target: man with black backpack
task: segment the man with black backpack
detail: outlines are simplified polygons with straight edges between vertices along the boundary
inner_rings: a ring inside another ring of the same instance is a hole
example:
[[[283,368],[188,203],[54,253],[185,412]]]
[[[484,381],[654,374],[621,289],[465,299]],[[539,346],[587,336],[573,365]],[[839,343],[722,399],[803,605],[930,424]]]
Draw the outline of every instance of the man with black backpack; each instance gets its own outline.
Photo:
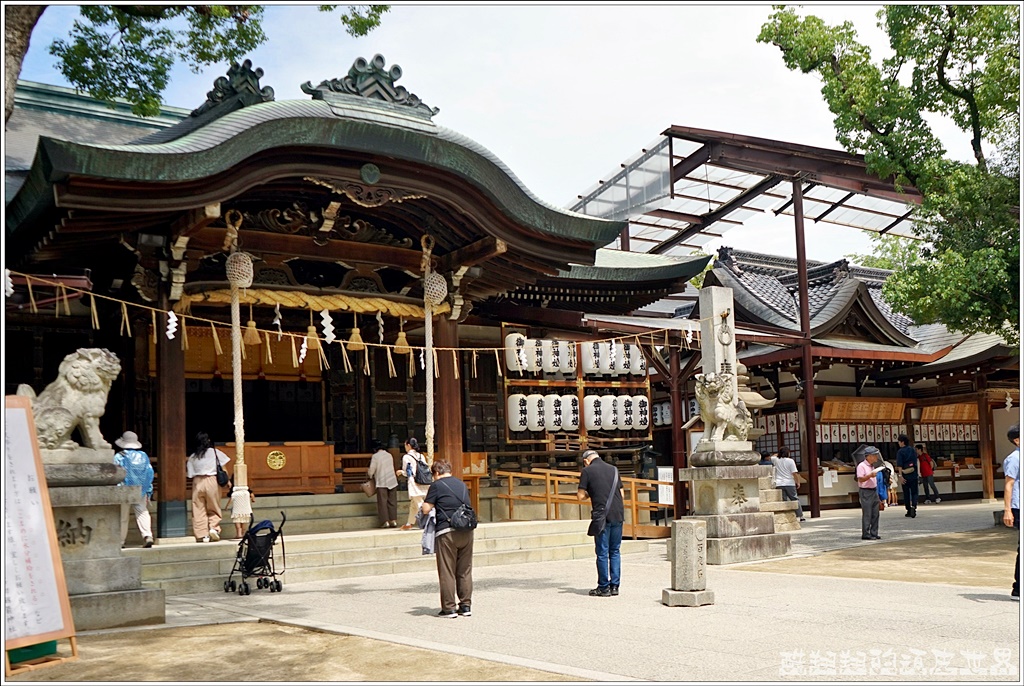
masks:
[[[416,516],[420,509],[429,486],[433,481],[426,458],[418,450],[418,440],[414,437],[410,437],[405,443],[405,454],[402,461],[402,469],[397,471],[397,475],[407,479],[407,491],[410,503],[407,521],[400,530],[409,530],[414,528],[416,524]]]
[[[588,530],[588,536],[594,536],[598,573],[598,587],[589,592],[590,596],[604,597],[617,596],[619,591],[621,563],[620,548],[624,518],[624,495],[621,480],[617,468],[603,461],[595,450],[588,450],[583,453],[584,468],[581,473],[577,496],[580,501],[591,499],[592,521]]]
[[[434,545],[442,606],[438,616],[444,618],[471,617],[473,583],[472,576],[472,557],[476,517],[471,508],[468,487],[460,480],[452,476],[450,463],[442,459],[435,459],[431,469],[434,482],[430,485],[421,508],[425,516],[435,511],[435,532]]]

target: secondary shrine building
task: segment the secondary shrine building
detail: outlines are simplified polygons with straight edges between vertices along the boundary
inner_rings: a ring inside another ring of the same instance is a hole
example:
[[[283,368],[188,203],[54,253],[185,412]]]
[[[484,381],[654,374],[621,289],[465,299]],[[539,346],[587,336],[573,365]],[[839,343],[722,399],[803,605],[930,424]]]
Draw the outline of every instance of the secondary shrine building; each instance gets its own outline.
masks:
[[[106,347],[122,361],[102,422],[105,437],[135,430],[157,465],[160,536],[183,534],[188,486],[183,465],[196,432],[205,431],[230,454],[234,440],[229,286],[224,266],[232,242],[254,259],[254,282],[240,292],[246,455],[250,481],[260,493],[335,493],[361,480],[372,439],[397,447],[410,435],[423,440],[427,418],[427,354],[433,363],[435,453],[451,460],[457,474],[486,479],[498,468],[529,469],[535,465],[576,468],[582,447],[602,448],[625,470],[639,471],[644,447],[654,446],[656,465],[682,467],[701,424],[690,422],[690,377],[700,362],[691,285],[713,257],[691,252],[756,209],[817,208],[814,215],[871,230],[905,226],[913,197],[897,197],[890,182],[869,178],[859,156],[674,126],[569,211],[541,202],[485,147],[438,124],[439,111],[395,82],[398,71],[379,57],[356,60],[346,75],[301,86],[308,98],[279,102],[249,61],[231,68],[195,110],[165,108],[160,117],[141,119],[57,87],[20,82],[7,130],[5,267],[11,271],[13,294],[6,300],[6,394],[25,382],[39,391],[54,378],[62,358],[79,347]],[[938,326],[919,327],[887,309],[878,292],[886,274],[841,263],[826,264],[723,250],[703,282],[733,288],[740,350],[752,389],[778,401],[758,416],[761,448],[790,447],[805,474],[816,474],[805,495],[812,508],[850,505],[842,463],[837,485],[824,486],[824,461],[872,440],[888,455],[893,430],[905,428],[951,464],[939,487],[952,496],[992,496],[1008,418],[1019,409],[1019,353],[990,338],[957,336]],[[444,289],[426,337],[423,268],[444,276]],[[865,211],[885,223],[861,226],[850,217],[854,187],[877,204]]]

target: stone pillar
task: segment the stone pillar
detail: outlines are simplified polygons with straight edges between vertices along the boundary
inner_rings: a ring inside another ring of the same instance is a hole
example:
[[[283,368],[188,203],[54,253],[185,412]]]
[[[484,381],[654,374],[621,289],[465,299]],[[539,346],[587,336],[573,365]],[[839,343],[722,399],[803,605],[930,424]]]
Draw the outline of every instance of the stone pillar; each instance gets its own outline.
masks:
[[[706,553],[707,523],[699,520],[678,520],[673,522],[672,535],[670,540],[672,565],[672,586],[663,590],[662,601],[664,605],[695,607],[714,603],[714,592],[707,589],[706,568]]]
[[[141,588],[141,559],[121,556],[121,521],[127,507],[139,498],[139,487],[116,486],[124,477],[124,470],[113,463],[113,450],[80,447],[76,449],[41,450],[57,537],[75,628],[79,631],[143,624],[165,623],[165,599],[163,590]]]

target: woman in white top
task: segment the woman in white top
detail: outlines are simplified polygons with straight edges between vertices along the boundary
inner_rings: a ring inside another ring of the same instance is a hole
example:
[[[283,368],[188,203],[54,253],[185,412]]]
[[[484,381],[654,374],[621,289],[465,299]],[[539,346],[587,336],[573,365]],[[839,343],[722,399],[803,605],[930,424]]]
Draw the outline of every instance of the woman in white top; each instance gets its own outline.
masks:
[[[199,432],[196,437],[196,448],[187,460],[187,477],[192,478],[192,513],[194,534],[197,542],[219,541],[222,513],[220,505],[221,491],[216,478],[218,461],[223,467],[231,460],[225,453],[216,449],[205,432]]]
[[[414,528],[416,521],[416,515],[420,509],[430,484],[416,484],[415,477],[417,469],[416,462],[420,461],[427,465],[426,458],[418,450],[418,442],[416,438],[410,437],[405,444],[406,453],[403,457],[402,468],[396,475],[407,477],[407,486],[410,505],[407,523],[402,526],[401,530],[408,530]]]

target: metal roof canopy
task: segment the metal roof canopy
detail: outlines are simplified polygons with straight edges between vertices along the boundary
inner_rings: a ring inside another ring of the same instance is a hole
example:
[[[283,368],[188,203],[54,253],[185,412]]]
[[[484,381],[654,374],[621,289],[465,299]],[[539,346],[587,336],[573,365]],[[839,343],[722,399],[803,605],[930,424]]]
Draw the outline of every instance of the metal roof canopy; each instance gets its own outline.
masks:
[[[628,159],[614,175],[590,188],[570,210],[593,216],[629,221],[629,232],[623,249],[664,254],[686,254],[761,213],[793,215],[792,180],[802,180],[804,216],[816,222],[820,221],[885,234],[914,238],[912,213],[922,195],[910,185],[897,190],[894,182],[868,174],[863,155],[773,140],[673,125],[638,155]]]

